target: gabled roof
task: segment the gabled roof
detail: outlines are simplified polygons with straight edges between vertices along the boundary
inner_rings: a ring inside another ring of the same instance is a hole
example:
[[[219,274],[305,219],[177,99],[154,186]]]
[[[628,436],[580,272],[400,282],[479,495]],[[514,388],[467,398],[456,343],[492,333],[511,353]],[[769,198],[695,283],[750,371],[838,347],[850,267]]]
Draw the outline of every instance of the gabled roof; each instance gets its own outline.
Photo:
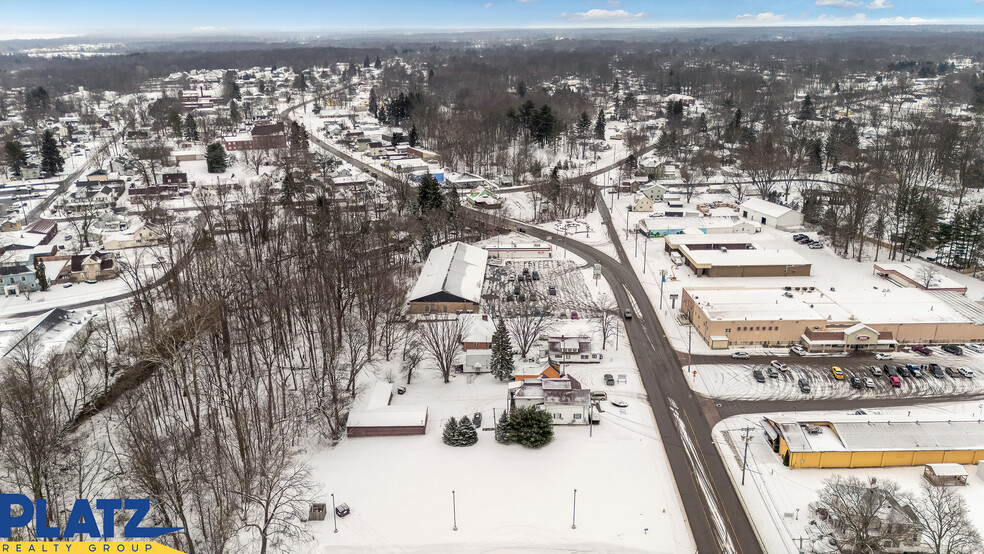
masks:
[[[430,252],[419,277],[409,295],[409,302],[421,300],[433,295],[443,293],[464,301],[480,303],[481,293],[488,256],[487,250],[458,242],[436,247]]]
[[[783,206],[758,198],[751,198],[740,204],[741,208],[755,211],[770,217],[778,218],[795,211],[788,207]]]

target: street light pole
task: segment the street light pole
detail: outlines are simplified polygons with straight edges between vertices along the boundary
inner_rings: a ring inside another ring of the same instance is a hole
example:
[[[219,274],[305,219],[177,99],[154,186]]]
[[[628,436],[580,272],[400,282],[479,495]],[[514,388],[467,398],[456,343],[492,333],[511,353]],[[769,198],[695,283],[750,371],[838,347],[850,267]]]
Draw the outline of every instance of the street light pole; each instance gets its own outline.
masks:
[[[647,252],[648,248],[649,236],[647,232],[645,243],[644,246],[644,259],[643,274],[647,273],[646,272],[647,258]]]
[[[335,502],[334,495],[332,492],[331,497],[332,499],[333,513],[334,533],[338,533],[337,522],[337,516]]]
[[[744,487],[745,481],[745,471],[747,464],[747,458],[748,444],[750,441],[751,437],[750,435],[751,427],[747,427],[743,429],[745,433],[744,438],[745,445],[744,446],[744,450],[742,466],[742,481],[741,483]]]
[[[576,529],[576,487],[573,492],[573,499],[572,520],[572,529]]]
[[[453,489],[452,493],[453,511],[453,530],[457,532],[458,529],[456,525],[456,507],[455,492]]]

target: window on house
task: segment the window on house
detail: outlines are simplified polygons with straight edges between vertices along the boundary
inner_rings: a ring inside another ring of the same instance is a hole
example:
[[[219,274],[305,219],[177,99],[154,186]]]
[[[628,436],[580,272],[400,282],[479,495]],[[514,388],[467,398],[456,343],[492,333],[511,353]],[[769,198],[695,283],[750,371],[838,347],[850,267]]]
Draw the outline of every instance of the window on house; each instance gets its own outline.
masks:
[[[553,418],[556,419],[563,419],[563,415],[560,413],[553,413]]]
[[[590,359],[589,358],[589,356],[587,355],[581,355],[581,359],[584,360]]]
[[[573,419],[582,419],[582,414],[578,413],[574,413],[576,414],[573,414]]]
[[[726,328],[725,331],[725,333],[730,333],[732,331],[731,328]]]

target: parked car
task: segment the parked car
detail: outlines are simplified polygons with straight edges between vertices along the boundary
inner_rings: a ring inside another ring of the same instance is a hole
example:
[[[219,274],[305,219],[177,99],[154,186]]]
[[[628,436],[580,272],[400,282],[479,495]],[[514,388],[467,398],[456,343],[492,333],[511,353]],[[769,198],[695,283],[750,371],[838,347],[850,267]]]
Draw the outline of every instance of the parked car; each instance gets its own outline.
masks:
[[[614,386],[615,382],[614,377],[610,374],[604,374],[604,380],[606,385],[609,386]]]
[[[335,512],[338,517],[344,517],[350,514],[350,508],[345,502],[336,506]]]
[[[624,318],[628,320],[632,319],[633,315],[632,310],[627,308],[624,312]]]
[[[810,384],[808,380],[804,378],[800,378],[798,381],[798,385],[802,393],[810,393],[811,391]]]
[[[835,379],[839,380],[843,380],[845,377],[843,370],[839,367],[834,365],[831,369],[833,375]]]
[[[933,364],[936,367],[932,367],[931,366],[930,371],[934,377],[935,377],[939,379],[946,377],[942,369],[939,365]]]
[[[787,364],[777,360],[773,360],[770,362],[770,366],[776,369],[785,372],[789,370]]]
[[[950,376],[951,378],[955,378],[960,377],[960,376],[959,372],[955,369],[951,367],[946,367],[945,370],[946,375]]]
[[[881,369],[876,366],[870,366],[870,370],[873,376],[877,377],[882,375],[883,373]]]
[[[812,243],[807,246],[811,249],[822,249],[823,247],[824,246],[820,243]]]
[[[624,408],[628,406],[628,403],[624,400],[612,400],[611,403],[612,405],[617,407]]]
[[[779,374],[775,367],[771,366],[765,366],[765,370],[767,374],[770,378],[778,378]]]
[[[852,376],[850,380],[850,385],[851,383],[852,388],[859,389],[862,387],[862,382],[860,378],[856,376]]]
[[[884,365],[883,368],[886,374],[890,377],[897,377],[898,375],[898,371],[897,371],[895,366],[888,365]]]
[[[900,378],[906,378],[911,376],[910,369],[906,366],[899,365],[896,366],[897,374]]]
[[[941,347],[942,350],[948,353],[956,355],[962,355],[964,350],[959,346],[950,344],[946,344]]]
[[[960,374],[967,378],[972,378],[974,374],[973,370],[960,367],[958,370]]]
[[[570,319],[574,320],[578,320],[579,318],[579,314],[574,310],[572,310],[571,313]]]
[[[893,355],[892,353],[884,352],[880,352],[875,354],[875,359],[878,360],[891,360],[893,359]]]
[[[909,368],[909,370],[910,374],[914,377],[919,378],[923,378],[923,374],[922,370],[918,367],[913,367]]]
[[[731,354],[731,358],[734,359],[741,359],[745,360],[750,359],[750,355],[746,352],[742,351],[738,351]]]
[[[763,374],[761,370],[757,369],[753,371],[753,376],[756,381],[760,383],[765,383],[766,381],[765,375]]]
[[[540,280],[540,276],[538,272],[539,271],[533,271],[532,274],[532,278],[535,282],[536,281]]]
[[[897,388],[901,386],[901,380],[896,376],[889,376],[889,381],[892,387],[896,387]]]
[[[978,344],[967,344],[963,347],[965,348],[972,351],[976,353],[984,353],[984,346],[982,346]]]
[[[605,401],[608,397],[606,391],[591,391],[590,397],[592,401]]]
[[[481,412],[475,412],[473,416],[472,421],[473,424],[476,429],[480,429],[482,421],[482,416]]]
[[[935,374],[937,369],[942,369],[940,365],[936,363],[929,363],[928,368],[931,372]]]
[[[797,355],[801,356],[805,356],[808,352],[800,346],[796,345],[791,347],[790,348],[790,352]]]
[[[932,354],[932,350],[928,348],[923,345],[913,345],[912,350],[926,356]]]
[[[875,384],[873,379],[869,377],[868,377],[864,379],[864,384],[866,388],[870,389],[874,388]]]

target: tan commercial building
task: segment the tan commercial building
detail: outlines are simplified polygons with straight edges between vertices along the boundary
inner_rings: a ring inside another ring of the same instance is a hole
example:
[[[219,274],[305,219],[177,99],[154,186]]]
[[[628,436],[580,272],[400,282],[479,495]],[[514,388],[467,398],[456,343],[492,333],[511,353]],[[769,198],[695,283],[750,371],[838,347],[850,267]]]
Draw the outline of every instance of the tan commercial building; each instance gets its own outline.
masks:
[[[691,288],[684,288],[681,297],[681,311],[689,315],[696,332],[713,348],[753,345],[772,346],[802,345],[810,351],[894,350],[901,344],[940,344],[984,341],[984,309],[964,296],[953,292],[932,293],[912,288],[869,290],[821,291],[814,287],[757,288]]]
[[[677,252],[681,255],[685,263],[697,276],[720,277],[747,277],[810,276],[812,267],[810,262],[794,251],[777,249],[762,250],[753,244],[751,235],[741,234],[679,234],[665,237],[665,250],[670,253]]]

